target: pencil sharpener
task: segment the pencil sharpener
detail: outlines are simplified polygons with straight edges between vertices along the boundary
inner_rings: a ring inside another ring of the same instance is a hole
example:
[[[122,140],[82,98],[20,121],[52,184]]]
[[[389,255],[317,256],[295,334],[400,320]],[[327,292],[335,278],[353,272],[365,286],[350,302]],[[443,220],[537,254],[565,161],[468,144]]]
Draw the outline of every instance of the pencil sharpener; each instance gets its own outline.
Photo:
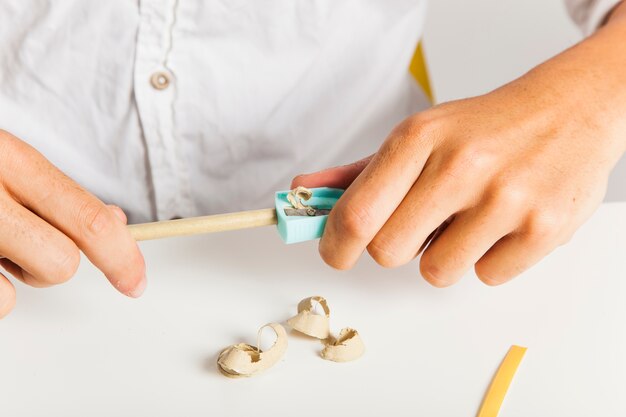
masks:
[[[284,242],[288,244],[301,242],[316,239],[322,236],[327,220],[329,213],[345,190],[322,187],[309,189],[310,195],[306,196],[306,205],[302,204],[294,204],[294,197],[293,190],[289,191],[280,191],[275,194],[275,205],[278,222],[277,226],[280,235]],[[296,202],[300,203],[299,198]]]

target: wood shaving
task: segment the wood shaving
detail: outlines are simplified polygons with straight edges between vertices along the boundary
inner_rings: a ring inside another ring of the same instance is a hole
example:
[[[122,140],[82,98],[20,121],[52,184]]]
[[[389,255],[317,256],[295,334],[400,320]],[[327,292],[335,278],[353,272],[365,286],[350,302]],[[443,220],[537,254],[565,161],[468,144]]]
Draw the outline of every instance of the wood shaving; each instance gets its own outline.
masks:
[[[338,362],[345,362],[357,359],[364,354],[365,348],[362,340],[359,334],[355,329],[347,328],[342,329],[336,338],[330,333],[329,326],[330,309],[325,298],[320,296],[313,296],[301,300],[298,305],[298,314],[286,321],[294,330],[321,340],[324,346],[320,354],[323,359]],[[217,360],[218,369],[223,375],[232,378],[250,377],[256,375],[273,366],[281,359],[287,348],[287,333],[282,325],[275,323],[269,323],[259,329],[256,347],[245,343],[232,345],[221,351]],[[261,331],[266,327],[271,327],[276,335],[276,339],[271,348],[262,352],[258,346]],[[324,314],[315,314],[316,303],[322,307]]]
[[[326,345],[321,353],[321,357],[324,359],[336,362],[348,362],[359,358],[364,354],[365,348],[362,339],[356,330],[349,328],[343,328],[337,338],[330,338],[325,341]]]
[[[290,191],[287,195],[287,199],[292,206],[296,209],[306,209],[310,207],[302,203],[302,200],[307,201],[312,197],[312,191],[307,188],[302,186],[298,186],[298,187]]]
[[[329,325],[329,321],[330,311],[326,299],[320,296],[313,296],[303,299],[298,305],[298,314],[287,321],[287,324],[297,331],[312,337],[320,339],[326,339],[330,336]],[[324,315],[314,313],[315,303],[319,304],[324,311]]]
[[[327,360],[338,362],[345,362],[354,360],[363,355],[365,348],[362,340],[357,331],[351,328],[344,328],[336,338],[330,333],[329,324],[330,311],[326,298],[319,296],[314,296],[303,299],[298,305],[298,314],[287,321],[287,322],[294,330],[322,340],[325,346],[321,353],[321,357]],[[316,302],[324,309],[324,315],[315,314],[314,309]]]
[[[271,323],[264,326],[259,330],[259,334],[266,327],[272,328],[276,334],[276,340],[270,349],[266,351],[262,351],[258,348],[245,343],[241,343],[230,346],[225,349],[219,354],[217,362],[219,371],[226,376],[233,378],[250,377],[256,375],[273,366],[281,359],[287,348],[287,333],[282,325],[275,323]]]

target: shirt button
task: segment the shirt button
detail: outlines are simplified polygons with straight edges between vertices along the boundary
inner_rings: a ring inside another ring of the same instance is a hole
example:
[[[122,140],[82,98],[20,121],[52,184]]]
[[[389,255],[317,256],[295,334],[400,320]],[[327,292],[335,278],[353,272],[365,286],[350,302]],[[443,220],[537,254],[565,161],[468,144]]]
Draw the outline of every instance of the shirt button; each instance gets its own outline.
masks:
[[[163,90],[167,88],[169,86],[170,82],[170,76],[168,73],[164,72],[154,72],[150,78],[150,82],[153,88],[157,89],[158,90]]]

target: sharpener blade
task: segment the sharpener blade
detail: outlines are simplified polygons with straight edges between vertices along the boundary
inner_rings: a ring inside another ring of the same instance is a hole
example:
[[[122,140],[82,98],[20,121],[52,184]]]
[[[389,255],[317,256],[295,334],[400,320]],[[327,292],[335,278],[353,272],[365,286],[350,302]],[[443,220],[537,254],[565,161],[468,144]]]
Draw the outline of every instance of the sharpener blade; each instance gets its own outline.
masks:
[[[287,216],[307,216],[311,217],[327,215],[330,213],[331,209],[330,207],[316,207],[310,206],[306,208],[298,209],[291,207],[284,208],[284,211]]]

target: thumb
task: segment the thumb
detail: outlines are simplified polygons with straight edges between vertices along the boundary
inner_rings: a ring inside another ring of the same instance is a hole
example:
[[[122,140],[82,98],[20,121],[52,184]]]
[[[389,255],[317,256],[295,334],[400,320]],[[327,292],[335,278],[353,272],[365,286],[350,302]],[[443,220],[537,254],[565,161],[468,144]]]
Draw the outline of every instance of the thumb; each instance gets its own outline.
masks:
[[[302,174],[295,177],[292,181],[291,188],[293,189],[299,186],[303,186],[308,188],[323,187],[329,187],[334,188],[347,189],[369,163],[373,156],[370,156],[350,164],[326,169],[318,172],[307,174]]]

